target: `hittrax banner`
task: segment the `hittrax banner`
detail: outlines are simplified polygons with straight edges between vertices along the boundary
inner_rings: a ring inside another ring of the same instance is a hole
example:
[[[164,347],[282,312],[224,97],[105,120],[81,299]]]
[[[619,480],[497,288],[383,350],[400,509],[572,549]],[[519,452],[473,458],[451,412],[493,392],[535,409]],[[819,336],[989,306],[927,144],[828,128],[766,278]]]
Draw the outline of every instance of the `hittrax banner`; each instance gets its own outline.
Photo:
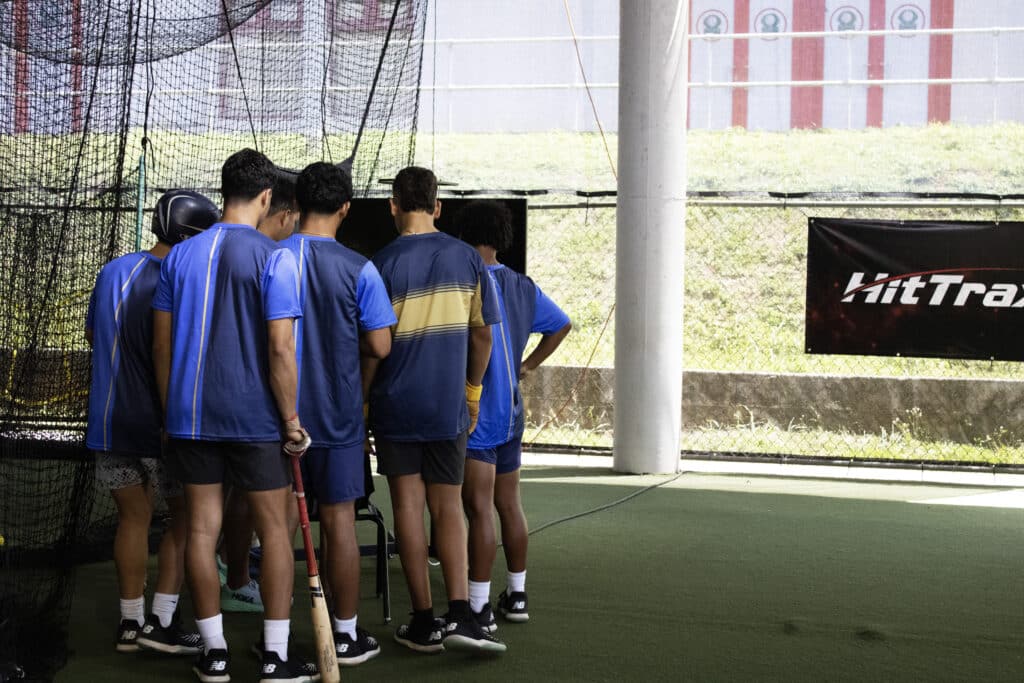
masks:
[[[1024,360],[1024,222],[911,221],[881,221],[811,217],[809,221],[805,341],[807,353],[934,357],[967,359]]]

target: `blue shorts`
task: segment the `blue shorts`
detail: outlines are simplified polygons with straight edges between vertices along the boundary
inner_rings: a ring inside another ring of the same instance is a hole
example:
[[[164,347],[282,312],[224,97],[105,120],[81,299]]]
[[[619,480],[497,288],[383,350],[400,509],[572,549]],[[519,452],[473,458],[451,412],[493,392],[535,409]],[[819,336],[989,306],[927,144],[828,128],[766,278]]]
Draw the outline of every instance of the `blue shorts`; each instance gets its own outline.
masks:
[[[362,442],[351,446],[310,448],[300,462],[302,470],[303,482],[307,495],[315,498],[320,504],[333,504],[356,500],[365,495],[365,457]]]
[[[496,475],[508,474],[521,468],[521,436],[510,441],[493,448],[479,449],[467,449],[466,457],[496,466]]]

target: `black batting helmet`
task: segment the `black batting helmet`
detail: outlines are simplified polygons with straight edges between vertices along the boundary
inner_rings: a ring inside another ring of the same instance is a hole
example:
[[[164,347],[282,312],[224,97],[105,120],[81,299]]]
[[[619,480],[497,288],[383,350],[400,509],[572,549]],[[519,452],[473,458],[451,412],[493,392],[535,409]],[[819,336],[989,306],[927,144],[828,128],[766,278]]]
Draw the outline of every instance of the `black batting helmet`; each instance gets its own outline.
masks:
[[[159,240],[172,246],[208,228],[220,219],[220,211],[210,199],[194,191],[176,189],[165,192],[158,201],[153,215],[152,230]]]

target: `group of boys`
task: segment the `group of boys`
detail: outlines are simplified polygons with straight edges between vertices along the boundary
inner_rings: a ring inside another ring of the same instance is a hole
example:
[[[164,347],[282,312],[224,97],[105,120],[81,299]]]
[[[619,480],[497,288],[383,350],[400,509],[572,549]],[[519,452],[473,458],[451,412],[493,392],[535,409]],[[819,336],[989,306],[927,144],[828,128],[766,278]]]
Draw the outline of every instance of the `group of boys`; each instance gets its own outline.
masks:
[[[464,242],[438,231],[433,222],[440,214],[436,178],[427,168],[407,167],[394,178],[391,210],[399,237],[368,260],[336,240],[352,198],[351,178],[338,166],[316,162],[300,172],[292,190],[269,158],[248,148],[229,157],[222,168],[223,213],[198,193],[176,190],[161,196],[152,221],[158,244],[148,251],[120,257],[101,269],[90,302],[85,334],[94,348],[87,445],[97,452],[97,480],[111,490],[120,515],[114,550],[121,600],[117,649],[199,655],[193,670],[204,683],[230,681],[230,658],[223,628],[217,556],[228,487],[243,504],[262,548],[260,587],[264,635],[253,648],[261,659],[261,681],[317,681],[317,667],[289,651],[296,525],[289,462],[282,454],[282,442],[313,443],[302,459],[303,478],[319,506],[323,561],[332,601],[336,650],[340,665],[361,664],[381,652],[378,642],[357,624],[360,557],[354,522],[356,500],[364,496],[366,429],[372,431],[379,470],[390,486],[397,544],[412,603],[412,620],[395,631],[394,640],[416,651],[504,652],[490,605],[490,574],[496,551],[493,509],[498,508],[509,579],[496,607],[510,621],[528,621],[525,585],[527,529],[519,497],[520,442],[524,422],[518,380],[551,354],[571,328],[568,318],[530,280],[502,266],[495,257],[512,242],[509,212],[496,202],[474,202],[456,217]],[[171,520],[159,548],[157,582],[148,616],[144,599],[149,527],[155,494],[166,499]],[[445,616],[434,618],[423,510],[428,508],[449,604]],[[178,619],[178,594],[187,575],[198,632],[185,630]],[[535,350],[520,363],[531,331],[544,335]]]

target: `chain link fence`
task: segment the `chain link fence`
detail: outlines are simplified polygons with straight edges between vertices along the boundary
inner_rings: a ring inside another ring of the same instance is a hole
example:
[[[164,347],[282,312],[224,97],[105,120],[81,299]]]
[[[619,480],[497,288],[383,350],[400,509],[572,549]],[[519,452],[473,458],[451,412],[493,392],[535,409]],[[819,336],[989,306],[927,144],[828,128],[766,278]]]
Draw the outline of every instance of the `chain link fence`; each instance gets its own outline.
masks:
[[[1024,464],[1024,441],[1018,408],[1024,370],[1018,363],[910,358],[805,355],[804,334],[807,221],[810,216],[883,219],[1011,221],[1024,219],[1024,206],[993,200],[879,199],[868,194],[816,195],[814,200],[703,193],[689,203],[685,254],[678,265],[685,268],[683,412],[682,448],[685,452],[806,456],[840,459],[936,461],[951,463]],[[529,219],[528,271],[538,284],[572,316],[574,328],[560,350],[522,385],[527,415],[526,443],[584,450],[613,446],[615,210],[613,197],[579,203],[579,197],[548,197],[532,203]]]

